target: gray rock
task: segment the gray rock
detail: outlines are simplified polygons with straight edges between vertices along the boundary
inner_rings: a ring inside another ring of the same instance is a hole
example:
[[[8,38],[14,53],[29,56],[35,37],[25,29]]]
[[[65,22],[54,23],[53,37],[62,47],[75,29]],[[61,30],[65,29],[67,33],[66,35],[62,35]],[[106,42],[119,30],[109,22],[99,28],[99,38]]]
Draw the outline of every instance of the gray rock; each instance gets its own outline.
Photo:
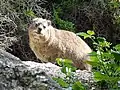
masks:
[[[33,62],[33,65],[32,64],[31,62],[31,66],[28,65],[23,62],[18,58],[2,50],[0,50],[0,90],[61,90],[63,89],[44,72],[43,73],[43,69],[36,68],[36,69],[32,66],[37,65]]]
[[[39,63],[32,61],[22,61],[18,58],[14,56],[9,53],[2,50],[0,50],[0,90],[60,90],[64,89],[60,87],[56,82],[51,79],[52,77],[56,77],[65,78],[65,73],[64,75],[61,71],[61,67],[58,66],[51,63]],[[85,84],[89,84],[89,88],[95,87],[91,84],[94,84],[93,76],[92,73],[85,70],[84,71],[78,70],[75,72],[74,73],[74,78],[81,81],[81,82]]]

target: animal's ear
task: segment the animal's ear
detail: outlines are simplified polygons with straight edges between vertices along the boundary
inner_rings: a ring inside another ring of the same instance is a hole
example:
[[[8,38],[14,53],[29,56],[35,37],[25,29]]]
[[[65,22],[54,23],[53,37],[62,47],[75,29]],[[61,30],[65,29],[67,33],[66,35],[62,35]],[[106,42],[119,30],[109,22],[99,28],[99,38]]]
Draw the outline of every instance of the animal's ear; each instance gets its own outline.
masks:
[[[49,20],[47,20],[48,26],[52,25],[51,24],[51,21]]]

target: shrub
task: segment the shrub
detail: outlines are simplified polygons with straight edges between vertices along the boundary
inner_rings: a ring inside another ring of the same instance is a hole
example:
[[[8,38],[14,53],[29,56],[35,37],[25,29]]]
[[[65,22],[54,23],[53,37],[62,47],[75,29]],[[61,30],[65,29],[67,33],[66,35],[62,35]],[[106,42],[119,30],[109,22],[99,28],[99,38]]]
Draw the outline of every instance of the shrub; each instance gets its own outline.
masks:
[[[60,13],[57,11],[61,9],[56,9],[58,10],[54,9],[53,12],[53,22],[56,24],[57,28],[66,30],[74,32],[75,31],[75,27],[73,23],[68,21],[62,20],[59,16],[58,14]]]
[[[61,87],[65,88],[65,90],[88,90],[88,86],[82,83],[76,78],[74,73],[75,73],[76,68],[72,65],[72,60],[57,58],[56,60],[58,64],[62,67],[61,70],[66,76],[63,78],[52,78],[57,81]]]
[[[83,36],[84,36],[84,39],[89,38],[93,41],[93,43],[95,51],[94,50],[91,54],[90,52],[90,57],[91,61],[87,61],[86,63],[88,63],[92,65],[93,67],[94,78],[97,82],[98,87],[104,89],[102,88],[107,89],[118,89],[119,87],[118,88],[118,83],[120,80],[120,44],[116,45],[117,46],[112,46],[112,43],[106,41],[106,39],[102,37],[97,37],[93,36],[96,34],[92,31],[88,30],[87,33],[81,32],[83,33],[78,33],[78,35]]]

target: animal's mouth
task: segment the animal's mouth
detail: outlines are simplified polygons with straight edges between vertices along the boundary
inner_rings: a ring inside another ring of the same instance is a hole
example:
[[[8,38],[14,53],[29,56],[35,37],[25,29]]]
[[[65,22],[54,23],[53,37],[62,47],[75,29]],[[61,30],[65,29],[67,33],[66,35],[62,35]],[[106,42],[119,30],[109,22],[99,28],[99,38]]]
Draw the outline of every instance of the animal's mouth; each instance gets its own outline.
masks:
[[[33,23],[30,27],[30,29],[29,29],[32,33],[39,34],[39,35],[42,34],[42,32],[41,34],[42,28],[34,26],[36,25],[34,24]]]
[[[35,23],[34,21],[33,26],[34,27],[36,31],[34,31],[38,34],[43,34],[41,33],[42,29],[43,28],[39,27],[41,23]]]
[[[34,30],[32,34],[34,35],[32,36],[43,36],[43,34],[41,33],[42,32],[37,29],[35,30]]]

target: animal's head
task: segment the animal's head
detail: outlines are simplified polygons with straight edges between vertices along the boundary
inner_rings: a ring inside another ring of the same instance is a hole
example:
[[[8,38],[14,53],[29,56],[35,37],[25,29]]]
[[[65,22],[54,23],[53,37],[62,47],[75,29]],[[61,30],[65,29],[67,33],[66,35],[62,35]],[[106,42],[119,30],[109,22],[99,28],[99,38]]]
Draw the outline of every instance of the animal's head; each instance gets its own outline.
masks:
[[[30,30],[37,33],[38,34],[42,34],[40,35],[44,34],[45,30],[46,32],[47,30],[51,25],[51,21],[49,20],[44,19],[40,18],[36,18],[32,20],[32,24],[30,25],[29,30]]]
[[[51,21],[49,20],[44,19],[40,18],[37,18],[33,19],[31,24],[30,25],[28,29],[29,30],[29,34],[35,39],[44,39],[45,35],[47,35],[49,37],[48,33],[49,35],[49,30],[52,26],[51,25]]]

